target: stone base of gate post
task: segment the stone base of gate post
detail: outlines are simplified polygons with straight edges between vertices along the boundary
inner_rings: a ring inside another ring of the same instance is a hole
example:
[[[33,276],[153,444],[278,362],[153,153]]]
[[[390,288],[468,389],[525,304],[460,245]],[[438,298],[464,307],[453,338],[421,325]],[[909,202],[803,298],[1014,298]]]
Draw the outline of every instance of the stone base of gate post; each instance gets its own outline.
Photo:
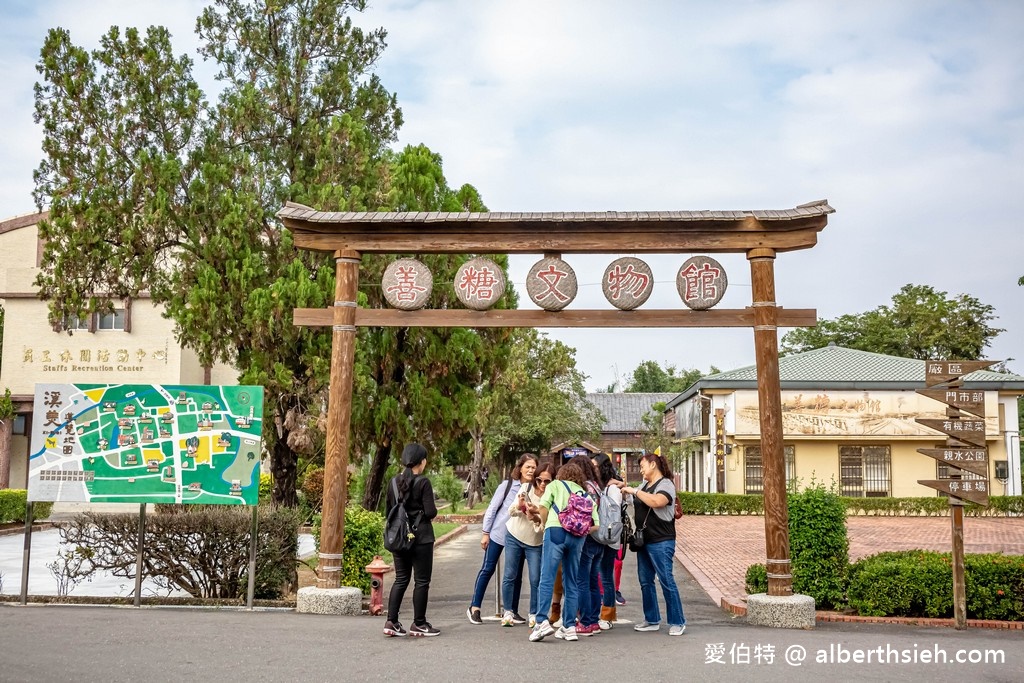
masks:
[[[329,589],[310,586],[298,589],[296,608],[297,612],[302,613],[359,616],[362,612],[362,592],[359,588],[351,587],[333,588]]]
[[[762,593],[747,596],[747,621],[751,624],[778,628],[801,629],[813,629],[815,625],[815,601],[811,596],[799,594],[787,596],[773,596]]]

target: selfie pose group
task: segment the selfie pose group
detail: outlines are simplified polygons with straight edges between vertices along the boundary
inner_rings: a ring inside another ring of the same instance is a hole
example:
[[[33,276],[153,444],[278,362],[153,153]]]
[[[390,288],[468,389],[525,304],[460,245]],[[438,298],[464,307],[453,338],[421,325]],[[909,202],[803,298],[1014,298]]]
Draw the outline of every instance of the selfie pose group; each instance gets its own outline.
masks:
[[[633,487],[623,482],[607,454],[574,458],[558,469],[552,464],[541,466],[535,454],[525,454],[520,457],[509,479],[498,486],[484,516],[481,543],[484,556],[466,615],[472,624],[482,625],[481,610],[484,594],[504,551],[505,565],[500,581],[504,612],[500,623],[505,627],[528,624],[530,642],[539,642],[551,635],[570,642],[611,629],[617,620],[616,606],[626,604],[619,589],[622,562],[627,546],[636,554],[644,619],[632,627],[638,632],[656,632],[663,628],[656,584],[660,584],[665,601],[667,633],[674,637],[685,632],[685,617],[673,573],[676,492],[666,460],[658,454],[646,454],[639,459],[643,484]],[[389,487],[387,499],[389,534],[398,504],[415,518],[415,525],[408,530],[408,544],[393,552],[396,574],[389,598],[385,636],[434,636],[441,633],[426,621],[426,605],[431,573],[434,539],[431,522],[436,514],[430,482],[424,475],[426,451],[413,443],[402,452],[405,469]],[[398,611],[412,575],[415,579],[413,626],[406,631],[398,621]],[[522,617],[519,604],[525,566],[530,591],[528,617]],[[634,513],[631,520],[624,511],[631,501]]]

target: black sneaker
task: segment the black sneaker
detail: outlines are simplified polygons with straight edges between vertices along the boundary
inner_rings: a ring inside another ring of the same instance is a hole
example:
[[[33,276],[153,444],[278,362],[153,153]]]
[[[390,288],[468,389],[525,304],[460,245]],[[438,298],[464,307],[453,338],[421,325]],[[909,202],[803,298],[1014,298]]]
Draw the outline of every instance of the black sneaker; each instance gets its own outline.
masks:
[[[395,623],[389,620],[385,622],[383,631],[384,635],[392,637],[404,637],[408,635],[408,633],[399,622],[395,621]]]
[[[518,612],[513,612],[512,623],[519,625],[527,623],[527,619],[518,614]]]
[[[482,625],[483,623],[480,610],[478,609],[474,610],[471,606],[466,613],[468,618],[470,622],[475,625]]]
[[[615,601],[617,605],[622,606],[627,604],[625,599],[619,591],[615,591]]]
[[[419,626],[415,624],[408,630],[408,636],[425,637],[431,637],[440,635],[440,630],[433,627],[430,623],[427,622]]]

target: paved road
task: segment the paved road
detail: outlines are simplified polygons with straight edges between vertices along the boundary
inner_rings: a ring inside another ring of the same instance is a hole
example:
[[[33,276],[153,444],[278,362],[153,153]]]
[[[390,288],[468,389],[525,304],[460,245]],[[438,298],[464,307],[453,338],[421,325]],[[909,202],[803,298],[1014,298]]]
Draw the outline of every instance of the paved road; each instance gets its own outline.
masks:
[[[443,636],[431,639],[392,639],[381,636],[382,618],[301,615],[288,611],[247,612],[220,610],[30,606],[0,606],[0,681],[135,681],[204,680],[287,681],[299,680],[508,681],[520,678],[546,680],[593,679],[660,681],[687,680],[744,681],[845,680],[900,681],[1020,681],[1024,660],[1021,632],[971,630],[961,633],[948,629],[826,624],[813,631],[783,631],[749,626],[718,609],[677,564],[677,578],[682,590],[689,629],[683,637],[671,638],[665,633],[637,633],[622,627],[569,644],[551,638],[541,643],[528,643],[526,627],[502,628],[495,622],[473,627],[463,616],[480,559],[479,526],[437,551],[429,617]],[[959,649],[1001,649],[1005,652],[1003,664],[814,664],[816,650],[836,659],[852,655],[854,648],[893,650],[890,658],[922,656],[938,647],[951,659]],[[630,603],[620,609],[621,618],[640,620],[634,560],[628,559],[622,589]],[[783,662],[787,648],[805,648],[812,658],[798,667]],[[767,660],[769,647],[774,648],[772,663]]]

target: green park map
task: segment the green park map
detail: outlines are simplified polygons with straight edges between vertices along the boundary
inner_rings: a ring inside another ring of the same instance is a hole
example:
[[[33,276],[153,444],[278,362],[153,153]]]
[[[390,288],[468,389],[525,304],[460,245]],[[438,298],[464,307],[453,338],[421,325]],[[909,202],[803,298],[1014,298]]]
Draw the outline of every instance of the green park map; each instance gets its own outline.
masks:
[[[257,504],[258,493],[263,403],[263,387],[244,386],[91,384],[38,384],[36,388],[30,451],[28,500],[109,503]]]

